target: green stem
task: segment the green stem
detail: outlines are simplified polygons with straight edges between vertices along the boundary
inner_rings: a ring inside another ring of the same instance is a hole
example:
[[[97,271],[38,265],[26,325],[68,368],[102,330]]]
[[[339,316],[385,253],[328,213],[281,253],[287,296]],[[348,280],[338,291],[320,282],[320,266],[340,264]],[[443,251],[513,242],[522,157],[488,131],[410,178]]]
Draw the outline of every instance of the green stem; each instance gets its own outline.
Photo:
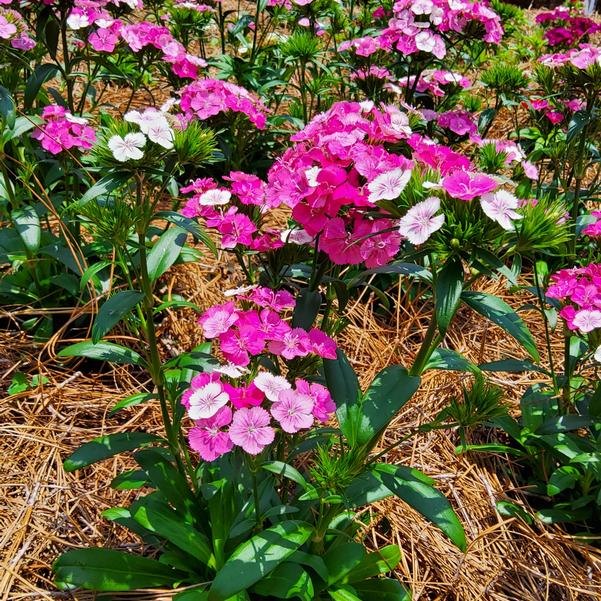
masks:
[[[435,315],[433,314],[421,346],[415,359],[413,365],[409,371],[409,375],[417,376],[421,375],[431,355],[443,338],[438,332],[438,328]]]

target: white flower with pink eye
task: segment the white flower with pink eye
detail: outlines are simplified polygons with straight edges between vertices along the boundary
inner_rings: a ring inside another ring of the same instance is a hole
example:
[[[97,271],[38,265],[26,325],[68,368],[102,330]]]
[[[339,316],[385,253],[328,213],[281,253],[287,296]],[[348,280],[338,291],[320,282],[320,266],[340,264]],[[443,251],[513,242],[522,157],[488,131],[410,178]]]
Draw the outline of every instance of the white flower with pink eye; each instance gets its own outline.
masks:
[[[593,357],[598,363],[601,363],[601,344],[596,350]]]
[[[588,333],[596,329],[601,328],[601,310],[593,309],[594,310],[582,309],[584,310],[577,311],[573,319],[573,325],[583,333]]]
[[[380,174],[368,184],[369,196],[369,201],[374,203],[380,200],[393,200],[398,198],[407,185],[411,177],[411,170],[405,170],[397,168],[390,171]]]
[[[168,150],[174,147],[174,132],[165,120],[166,123],[158,122],[149,126],[146,132],[150,140]]]
[[[513,221],[524,217],[515,211],[519,205],[519,200],[512,194],[504,190],[498,190],[498,191],[481,195],[480,202],[483,211],[489,218],[497,222],[504,229],[511,232],[515,229]]]
[[[253,381],[256,387],[263,392],[268,399],[273,402],[277,401],[282,391],[291,389],[291,384],[283,377],[274,375],[268,372],[260,372]]]
[[[424,243],[431,235],[443,226],[445,219],[444,215],[436,215],[441,206],[439,197],[432,196],[417,204],[410,208],[404,217],[402,217],[399,223],[399,231],[402,236],[409,240],[412,244],[416,245]]]
[[[88,27],[90,25],[90,21],[87,15],[83,13],[76,13],[74,12],[67,17],[66,23],[71,30],[76,30]]]
[[[115,159],[121,162],[125,162],[129,160],[138,160],[142,158],[144,154],[142,148],[144,148],[146,141],[144,134],[137,132],[139,133],[130,133],[123,137],[116,135],[112,136],[108,141],[108,147],[111,151]]]
[[[432,33],[428,31],[420,31],[415,37],[415,42],[417,49],[426,52],[431,53],[434,49],[436,45],[436,39]]]
[[[320,174],[321,168],[317,166],[315,166],[305,170],[305,175],[307,183],[310,187],[317,187],[319,184],[316,177]]]
[[[212,206],[225,205],[230,201],[231,197],[231,193],[226,190],[216,189],[212,189],[205,192],[198,197],[198,204],[204,206]]]
[[[229,400],[229,395],[223,390],[222,385],[218,382],[211,382],[194,391],[189,399],[189,406],[188,413],[190,417],[195,420],[200,419],[206,419],[215,415],[219,409],[227,404]]]

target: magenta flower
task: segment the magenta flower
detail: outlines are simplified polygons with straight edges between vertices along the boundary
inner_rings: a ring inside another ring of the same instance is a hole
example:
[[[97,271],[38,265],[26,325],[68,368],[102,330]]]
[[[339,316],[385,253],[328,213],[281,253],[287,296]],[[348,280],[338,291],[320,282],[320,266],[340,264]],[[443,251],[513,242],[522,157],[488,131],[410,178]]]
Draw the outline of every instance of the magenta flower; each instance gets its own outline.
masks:
[[[400,234],[409,240],[412,244],[416,245],[424,243],[432,234],[443,226],[445,219],[444,215],[436,215],[441,206],[439,198],[432,196],[417,204],[410,208],[404,217],[402,217],[399,223],[399,228]]]
[[[484,174],[469,172],[462,170],[456,170],[442,179],[442,186],[451,197],[467,201],[497,189],[497,182],[492,178]]]
[[[198,321],[203,328],[205,337],[211,339],[227,332],[239,319],[239,315],[235,307],[234,303],[230,301],[224,304],[211,307],[200,317]]]
[[[312,344],[307,332],[301,328],[293,328],[278,340],[272,340],[268,346],[270,352],[290,360],[296,357],[300,357],[305,356],[311,352],[312,348]]]
[[[238,388],[225,383],[224,387],[230,397],[230,401],[236,409],[246,408],[247,407],[260,406],[265,398],[265,394],[252,382],[247,386],[242,386]]]
[[[314,417],[312,411],[313,411],[314,401],[310,396],[294,390],[286,390],[281,392],[276,402],[274,402],[271,408],[271,413],[275,419],[279,422],[283,431],[289,433],[295,433],[301,430],[310,428],[313,422]]]
[[[246,366],[250,363],[250,355],[258,355],[264,350],[265,342],[265,338],[253,327],[245,326],[238,329],[229,331],[219,336],[220,346],[222,352],[227,360],[237,365]]]
[[[231,423],[232,419],[232,410],[227,406],[223,406],[212,418],[197,420],[195,427],[191,428],[188,435],[189,443],[191,448],[199,453],[203,460],[211,462],[229,451],[233,448],[233,444],[227,432],[221,429]]]
[[[230,439],[235,445],[239,446],[246,452],[252,455],[257,455],[263,450],[265,446],[272,443],[275,437],[275,431],[270,425],[270,415],[266,410],[259,407],[254,407],[250,408],[243,408],[236,411],[233,417],[229,432]]]
[[[328,389],[323,385],[315,383],[310,384],[306,381],[298,378],[295,383],[297,392],[310,396],[314,403],[312,411],[314,417],[322,423],[328,421],[336,410],[336,406]]]

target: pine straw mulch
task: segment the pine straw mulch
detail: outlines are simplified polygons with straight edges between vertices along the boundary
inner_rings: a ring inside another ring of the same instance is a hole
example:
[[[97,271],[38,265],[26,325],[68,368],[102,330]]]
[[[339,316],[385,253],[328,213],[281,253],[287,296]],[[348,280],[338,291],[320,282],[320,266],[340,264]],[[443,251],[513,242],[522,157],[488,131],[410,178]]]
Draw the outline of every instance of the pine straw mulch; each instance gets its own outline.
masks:
[[[8,330],[0,333],[0,384],[5,390],[16,371],[44,375],[49,381],[35,389],[5,397],[0,407],[0,441],[2,457],[0,480],[0,601],[69,598],[68,594],[54,591],[50,563],[67,548],[96,545],[141,551],[141,546],[126,530],[102,518],[101,511],[112,506],[126,504],[136,492],[114,491],[108,484],[119,471],[133,467],[131,458],[122,455],[70,475],[62,470],[62,460],[81,443],[101,434],[134,429],[161,432],[159,411],[151,404],[131,408],[109,418],[109,409],[118,400],[149,383],[122,367],[97,374],[98,364],[74,362],[61,366],[22,335]],[[470,546],[464,555],[435,528],[401,502],[390,498],[370,508],[374,525],[368,534],[375,548],[393,541],[401,546],[404,556],[397,576],[412,588],[415,600],[494,601],[588,600],[601,599],[601,550],[578,542],[556,528],[542,528],[499,516],[494,502],[511,499],[528,508],[527,497],[516,489],[507,458],[454,455],[457,442],[452,432],[439,430],[415,435],[390,453],[386,461],[413,466],[429,474],[454,505],[466,529]],[[348,308],[349,325],[340,339],[365,386],[384,365],[410,362],[419,345],[420,333],[427,325],[428,314],[422,314],[394,289],[396,314],[384,319],[367,293]],[[461,381],[470,376],[453,372],[427,372],[419,393],[391,424],[384,441],[391,444],[436,415],[461,388]],[[445,343],[478,362],[509,356],[523,357],[523,352],[497,328],[462,310]],[[220,266],[197,264],[174,268],[165,280],[163,292],[181,293],[202,306],[223,300],[222,291],[237,285],[235,268],[221,262]],[[161,338],[166,356],[188,349],[203,340],[191,314],[185,311],[170,314],[161,325]],[[507,401],[514,409],[520,392],[533,380],[531,375],[502,375],[491,378],[507,390]],[[113,599],[169,599],[169,591],[116,595]],[[501,283],[488,283],[487,291],[502,295],[517,308],[524,299],[509,296]],[[541,327],[533,314],[526,317],[540,339]],[[94,599],[90,593],[77,593],[75,599]],[[553,341],[560,353],[560,340]]]

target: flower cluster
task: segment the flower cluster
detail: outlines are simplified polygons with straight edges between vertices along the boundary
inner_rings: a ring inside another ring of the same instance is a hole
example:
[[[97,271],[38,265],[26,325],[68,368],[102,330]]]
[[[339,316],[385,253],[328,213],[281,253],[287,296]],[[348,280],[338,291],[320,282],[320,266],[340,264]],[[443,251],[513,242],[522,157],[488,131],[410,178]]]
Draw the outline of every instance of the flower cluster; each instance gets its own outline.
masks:
[[[601,31],[601,25],[589,18],[576,14],[571,14],[570,9],[564,6],[560,6],[550,11],[539,13],[536,17],[536,23],[545,26],[544,38],[550,46],[556,46],[571,47],[591,35]]]
[[[28,51],[35,47],[35,42],[28,33],[28,27],[25,21],[17,11],[9,9],[0,9],[0,40],[5,40],[9,41],[12,48],[19,50]]]
[[[577,330],[585,334],[601,328],[601,264],[590,264],[585,267],[561,270],[551,277],[553,283],[547,290],[548,297],[560,300],[565,304],[560,313],[570,330]]]
[[[173,148],[174,133],[164,112],[153,108],[148,108],[141,112],[136,110],[125,113],[124,120],[138,125],[141,131],[127,134],[123,137],[114,134],[108,141],[108,147],[117,161],[124,162],[131,160],[140,160],[144,154],[143,149],[146,144],[147,138],[151,141],[168,150]]]
[[[58,105],[45,106],[42,115],[43,123],[37,127],[31,137],[38,140],[43,148],[52,154],[58,154],[64,150],[75,148],[83,151],[91,148],[96,140],[95,130],[87,125],[87,119],[74,116],[63,107]]]
[[[284,377],[260,370],[254,377],[243,378],[238,373],[228,376],[232,369],[225,366],[226,375],[219,370],[198,375],[192,379],[191,386],[182,396],[182,402],[195,425],[189,432],[189,441],[191,448],[198,452],[205,461],[214,461],[237,446],[250,455],[257,455],[275,439],[276,427],[286,434],[293,434],[311,428],[315,421],[326,422],[334,412],[335,406],[327,388],[300,378],[295,380],[294,386]]]
[[[220,80],[205,78],[193,82],[179,91],[181,98],[180,105],[187,119],[197,118],[204,120],[219,114],[231,112],[244,114],[259,129],[265,129],[267,108],[256,96],[243,88],[234,84]]]
[[[538,59],[543,65],[553,68],[569,65],[581,70],[585,70],[594,65],[601,65],[601,48],[590,44],[580,44],[578,48],[574,48],[562,53],[547,54]]]
[[[218,339],[221,352],[226,359],[234,365],[246,367],[251,363],[251,358],[256,357],[266,352],[286,360],[290,360],[312,354],[325,358],[334,359],[336,355],[336,346],[333,340],[316,327],[308,331],[298,327],[293,327],[281,316],[281,312],[294,308],[295,302],[291,294],[285,291],[275,292],[267,288],[257,287],[247,296],[241,296],[240,299],[251,303],[259,308],[240,310],[233,301],[211,307],[199,319],[206,339]]]
[[[462,89],[467,89],[471,87],[471,82],[467,77],[455,72],[443,69],[430,69],[422,72],[420,76],[410,75],[401,78],[394,84],[389,84],[388,87],[391,91],[400,92],[398,87],[405,88],[413,88],[418,92],[424,94],[426,93],[436,97],[443,97],[448,94],[453,87],[458,87]]]

